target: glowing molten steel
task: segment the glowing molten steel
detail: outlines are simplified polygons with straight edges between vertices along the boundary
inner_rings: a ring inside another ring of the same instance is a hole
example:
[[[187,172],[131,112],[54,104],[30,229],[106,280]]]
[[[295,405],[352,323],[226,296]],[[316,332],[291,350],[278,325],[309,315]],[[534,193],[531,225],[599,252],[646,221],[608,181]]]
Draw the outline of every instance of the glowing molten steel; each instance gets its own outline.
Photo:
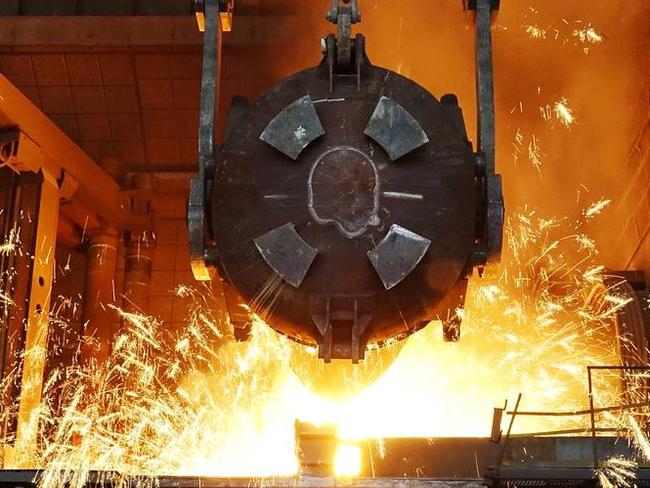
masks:
[[[122,313],[129,327],[115,340],[113,354],[103,367],[69,369],[61,389],[64,404],[59,412],[50,411],[47,397],[41,409],[43,446],[34,465],[45,469],[44,486],[60,486],[66,481],[80,487],[91,468],[129,475],[195,474],[263,476],[295,473],[297,468],[293,428],[295,420],[337,424],[342,439],[373,439],[392,436],[489,436],[492,408],[523,392],[522,410],[567,410],[586,408],[586,365],[619,363],[613,313],[625,303],[612,297],[594,301],[591,290],[602,281],[602,270],[594,261],[593,243],[573,227],[571,235],[566,235],[567,221],[547,220],[526,211],[508,224],[509,256],[503,266],[473,279],[464,316],[463,337],[459,343],[444,343],[439,326],[429,326],[412,337],[383,376],[353,397],[339,400],[321,398],[299,380],[290,357],[305,359],[309,354],[295,354],[295,344],[278,336],[258,320],[248,343],[236,343],[230,330],[216,318],[208,295],[182,287],[178,292],[193,299],[195,306],[185,329],[177,336],[169,336],[163,324],[144,316]],[[597,399],[604,404],[620,402],[619,378],[595,378]],[[567,428],[566,420],[529,418],[515,423],[515,431],[526,432]],[[358,472],[358,450],[347,444],[336,456],[340,475]],[[582,416],[567,427],[588,428]]]

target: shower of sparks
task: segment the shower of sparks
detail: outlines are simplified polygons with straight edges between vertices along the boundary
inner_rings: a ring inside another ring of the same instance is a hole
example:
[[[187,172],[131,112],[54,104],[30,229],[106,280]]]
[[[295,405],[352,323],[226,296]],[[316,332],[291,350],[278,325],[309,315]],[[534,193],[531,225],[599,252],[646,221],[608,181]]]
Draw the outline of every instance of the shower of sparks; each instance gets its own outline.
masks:
[[[542,165],[542,154],[538,142],[538,140],[534,134],[528,147],[528,155],[530,163],[540,172]]]
[[[586,28],[576,29],[573,31],[573,35],[579,42],[583,43],[598,44],[603,41],[603,36],[596,31],[593,27],[587,26]]]
[[[522,152],[521,148],[523,143],[523,136],[519,128],[518,128],[514,138],[513,147],[513,161],[515,166],[517,165],[519,160],[519,156]]]
[[[526,139],[524,135],[518,127],[512,145],[513,150],[512,154],[513,158],[513,165],[518,165],[521,154],[525,151],[527,151],[528,158],[529,161],[536,170],[541,174],[541,170],[543,163],[543,155],[539,144],[539,140],[535,134],[532,135],[528,143],[527,150],[525,149]]]
[[[156,475],[270,476],[295,474],[297,467],[293,427],[296,420],[335,424],[343,442],[391,437],[479,436],[489,433],[494,406],[523,392],[524,410],[570,410],[587,408],[586,366],[596,364],[617,364],[619,356],[613,312],[624,305],[607,291],[593,247],[584,244],[586,237],[575,233],[568,220],[544,218],[526,209],[507,222],[507,247],[503,263],[470,280],[459,344],[444,343],[440,323],[433,323],[396,347],[403,348],[386,371],[373,382],[359,384],[355,395],[335,399],[317,395],[306,382],[315,376],[308,372],[325,367],[311,350],[278,336],[254,314],[250,341],[235,342],[232,330],[209,291],[182,287],[177,292],[192,304],[186,325],[174,332],[152,317],[115,310],[125,324],[113,341],[111,355],[105,364],[75,365],[54,371],[44,384],[39,450],[35,459],[19,466],[42,468],[41,488],[82,488],[92,470],[100,470],[118,488],[134,478],[154,486]],[[534,418],[519,418],[512,433],[548,431],[558,428],[589,428],[588,418]],[[598,401],[607,404],[620,402],[620,378],[594,378]],[[371,350],[354,372],[376,367],[378,355],[387,351]],[[400,416],[405,398],[409,401],[409,414]],[[618,425],[616,419],[603,419],[599,425]]]
[[[9,235],[5,237],[4,242],[0,246],[0,255],[6,256],[12,254],[16,252],[18,248],[20,243],[19,238],[19,232],[18,228],[14,227],[9,231]]]
[[[549,104],[539,107],[539,110],[542,117],[545,121],[550,121],[552,118],[552,110]]]
[[[555,102],[553,109],[554,114],[556,119],[560,121],[561,123],[567,127],[571,126],[575,121],[573,110],[570,108],[566,99],[563,98]]]
[[[634,443],[637,447],[639,451],[647,461],[650,461],[650,441],[646,435],[643,431],[635,417],[632,414],[627,416],[631,432]]]
[[[540,15],[540,11],[534,9],[529,11],[531,15],[527,14],[523,17],[536,20],[520,26],[528,36],[534,40],[544,40],[548,39],[552,42],[558,41],[563,47],[573,40],[573,45],[581,47],[587,55],[590,47],[603,42],[604,36],[600,33],[588,22],[578,20],[570,21],[562,17],[560,25],[548,25],[545,27],[539,26]]]
[[[602,213],[602,211],[608,207],[611,203],[611,199],[602,198],[602,199],[590,205],[583,213],[585,219],[589,220]]]
[[[545,39],[546,37],[546,30],[541,27],[534,25],[524,25],[523,27],[526,33],[533,39]]]
[[[637,463],[633,460],[628,459],[621,457],[613,457],[603,461],[597,472],[599,482],[601,488],[632,488],[635,484]]]
[[[11,297],[7,294],[3,292],[0,292],[0,304],[5,305],[14,305],[14,303]],[[1,325],[0,325],[1,328],[3,326]]]
[[[569,107],[568,102],[565,98],[562,98],[554,102],[552,106],[548,104],[544,106],[540,106],[539,109],[542,118],[546,121],[558,120],[563,126],[569,127],[575,123],[575,116],[573,110]]]

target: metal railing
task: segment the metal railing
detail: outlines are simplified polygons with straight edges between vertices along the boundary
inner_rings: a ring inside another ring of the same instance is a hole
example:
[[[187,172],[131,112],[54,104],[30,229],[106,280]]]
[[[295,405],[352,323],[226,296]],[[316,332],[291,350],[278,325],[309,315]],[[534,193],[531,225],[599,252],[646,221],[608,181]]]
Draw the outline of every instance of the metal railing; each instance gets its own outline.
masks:
[[[507,448],[511,439],[516,438],[525,438],[545,436],[558,436],[572,434],[582,434],[590,432],[591,436],[593,463],[594,469],[598,469],[601,461],[598,448],[597,438],[599,433],[615,433],[620,434],[628,429],[612,427],[598,427],[596,419],[597,414],[612,412],[622,412],[646,407],[650,407],[650,394],[645,401],[600,407],[595,407],[593,375],[595,371],[612,371],[631,372],[646,371],[650,374],[650,365],[610,366],[587,366],[589,409],[566,411],[519,411],[522,394],[519,394],[514,408],[510,411],[504,411],[510,418],[504,442],[498,458],[498,465],[502,465]],[[512,429],[516,417],[530,416],[539,417],[573,417],[586,415],[590,416],[590,427],[557,430],[522,434],[512,434]]]

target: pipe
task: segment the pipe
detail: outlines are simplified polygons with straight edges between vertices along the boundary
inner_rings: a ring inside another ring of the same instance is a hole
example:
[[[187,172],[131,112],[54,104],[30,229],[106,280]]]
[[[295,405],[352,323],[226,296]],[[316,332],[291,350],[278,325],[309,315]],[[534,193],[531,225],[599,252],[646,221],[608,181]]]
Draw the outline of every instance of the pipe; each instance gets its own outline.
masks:
[[[87,250],[87,260],[85,294],[83,313],[84,329],[82,347],[82,359],[85,365],[94,361],[98,364],[104,363],[108,358],[111,346],[115,313],[108,305],[115,303],[114,288],[114,282],[116,273],[119,238],[118,232],[114,229],[107,229],[102,233],[92,237]]]
[[[117,266],[119,239],[119,233],[117,229],[111,226],[104,226],[100,232],[90,236],[90,243],[86,252],[86,266],[85,297],[83,305],[83,321],[84,325],[82,347],[82,360],[84,364],[102,364],[107,360],[111,350],[112,338],[115,332],[113,325],[115,318],[115,312],[108,306],[116,302],[115,291],[115,281]],[[119,159],[104,159],[98,165],[120,186],[124,178],[124,165]]]
[[[146,231],[142,232],[129,232],[127,235],[123,310],[128,313],[149,313],[149,300],[152,266],[152,256],[156,243],[153,233]],[[153,178],[151,174],[143,173],[131,174],[131,188],[141,192],[134,192],[130,201],[131,211],[136,215],[150,216],[152,212],[150,194],[153,189]]]

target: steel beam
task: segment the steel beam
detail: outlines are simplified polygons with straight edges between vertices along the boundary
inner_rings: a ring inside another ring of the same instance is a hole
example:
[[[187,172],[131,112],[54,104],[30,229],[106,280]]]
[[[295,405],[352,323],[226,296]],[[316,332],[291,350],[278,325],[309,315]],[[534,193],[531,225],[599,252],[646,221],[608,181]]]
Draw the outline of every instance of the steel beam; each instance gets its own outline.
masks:
[[[22,467],[32,467],[38,443],[41,398],[46,357],[49,322],[49,313],[54,272],[56,236],[59,208],[59,190],[57,181],[45,173],[40,186],[37,214],[35,218],[36,235],[31,248],[22,250],[30,255],[32,263],[29,267],[27,313],[22,364],[18,371],[20,388],[17,417],[16,443],[11,451],[12,457],[12,465]]]
[[[107,174],[81,149],[4,76],[0,73],[0,127],[18,127],[21,137],[33,144],[42,152],[42,161],[30,170],[42,170],[53,177],[59,183],[64,182],[66,178],[73,181],[76,188],[72,193],[74,200],[79,202],[103,220],[119,228],[135,226],[146,226],[147,222],[128,216],[122,209],[122,197],[118,184]]]
[[[202,281],[210,281],[212,276],[211,269],[206,263],[210,250],[210,240],[209,223],[206,217],[206,207],[210,201],[209,197],[215,166],[215,149],[214,145],[215,125],[215,119],[218,109],[218,98],[221,60],[221,37],[222,30],[220,18],[220,9],[218,0],[204,0],[203,5],[204,30],[199,133],[199,150],[198,175],[190,180],[187,219],[188,224],[191,265],[195,279]]]
[[[487,207],[487,217],[484,230],[486,239],[485,254],[485,262],[499,262],[503,241],[502,235],[504,218],[504,207],[501,176],[496,173],[495,150],[495,118],[493,52],[492,45],[492,24],[493,12],[499,9],[500,0],[464,0],[464,9],[475,12],[476,62],[476,84],[478,119],[478,142],[477,153],[484,166],[485,184],[484,192],[485,203]]]
[[[476,7],[476,66],[477,96],[479,119],[478,129],[479,133],[479,145],[478,150],[484,154],[486,162],[486,174],[495,174],[495,125],[494,92],[494,79],[492,57],[492,40],[491,29],[492,7],[490,0],[476,0]]]

